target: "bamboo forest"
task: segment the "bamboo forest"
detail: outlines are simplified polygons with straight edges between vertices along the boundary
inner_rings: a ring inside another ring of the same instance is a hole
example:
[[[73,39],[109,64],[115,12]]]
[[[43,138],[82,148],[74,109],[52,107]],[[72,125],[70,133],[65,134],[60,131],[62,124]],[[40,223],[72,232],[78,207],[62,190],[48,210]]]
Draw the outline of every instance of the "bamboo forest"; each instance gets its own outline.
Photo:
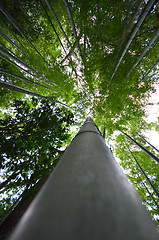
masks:
[[[6,0],[0,2],[0,155],[0,165],[1,169],[0,176],[0,211],[1,225],[6,224],[7,234],[12,230],[7,226],[12,225],[19,219],[56,165],[77,131],[89,115],[105,136],[105,142],[136,190],[155,224],[159,227],[159,134],[159,88],[158,84],[159,72],[159,2],[155,0],[56,0]],[[154,143],[149,137],[152,132],[158,137]],[[156,109],[155,114],[150,118],[151,110]]]

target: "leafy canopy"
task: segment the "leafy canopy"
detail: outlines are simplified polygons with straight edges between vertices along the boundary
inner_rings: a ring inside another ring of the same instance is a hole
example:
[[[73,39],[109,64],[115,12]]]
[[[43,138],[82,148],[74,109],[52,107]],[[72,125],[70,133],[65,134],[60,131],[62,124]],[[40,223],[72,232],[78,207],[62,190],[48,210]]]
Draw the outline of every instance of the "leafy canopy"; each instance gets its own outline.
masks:
[[[158,68],[156,69],[155,64],[158,60],[159,43],[158,37],[154,38],[159,28],[158,13],[158,6],[159,4],[157,0],[151,6],[143,22],[132,39],[133,34],[144,11],[148,4],[154,1],[128,1],[122,0],[118,1],[102,0],[81,1],[77,0],[67,1],[72,14],[68,14],[65,4],[63,0],[54,1],[50,0],[50,5],[44,0],[37,1],[33,0],[18,0],[14,1],[6,0],[1,3],[0,14],[0,71],[1,81],[12,84],[31,91],[63,102],[69,105],[78,118],[83,119],[89,114],[93,117],[97,125],[102,129],[106,124],[106,139],[111,139],[116,131],[120,129],[124,130],[135,138],[134,131],[142,134],[154,124],[157,130],[157,123],[149,124],[145,121],[146,113],[146,108],[149,98],[154,91],[158,80]],[[122,165],[126,168],[131,167],[130,177],[132,181],[140,182],[136,174],[138,171],[127,150],[125,152],[125,139],[120,134],[116,140],[116,153],[121,160]],[[134,146],[130,149],[137,152],[143,167],[153,180],[157,186],[159,170],[155,163],[150,163],[152,169],[150,170],[147,157],[141,153]],[[4,108],[8,107],[13,98],[19,99],[24,96],[19,90],[13,91],[7,89],[3,86],[0,90],[0,106]],[[11,123],[14,139],[9,139],[20,141],[18,134],[14,135],[17,126],[19,131],[23,130],[22,125],[15,126]],[[148,206],[153,204],[147,195],[143,194]],[[27,81],[21,78],[25,78],[50,88],[46,88]],[[23,142],[23,147],[17,151],[17,159],[21,151],[25,152]],[[34,138],[30,132],[30,140],[36,145]],[[141,196],[144,188],[139,183]],[[131,44],[126,48],[128,42],[132,38]],[[142,53],[144,53],[140,61],[138,61]],[[120,63],[116,71],[115,70],[118,63]],[[156,206],[154,211],[157,216]],[[30,141],[28,150],[32,144]],[[41,152],[47,151],[41,148]],[[125,50],[125,53],[120,61],[122,55]],[[138,64],[133,67],[137,60]],[[35,129],[33,131],[38,135]]]

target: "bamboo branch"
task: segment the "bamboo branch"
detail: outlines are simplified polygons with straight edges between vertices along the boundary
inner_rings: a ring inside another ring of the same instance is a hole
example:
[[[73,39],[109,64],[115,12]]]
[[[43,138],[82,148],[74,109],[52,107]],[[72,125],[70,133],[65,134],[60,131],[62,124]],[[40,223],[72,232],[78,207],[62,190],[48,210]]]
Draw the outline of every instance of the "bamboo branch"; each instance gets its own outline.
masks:
[[[76,41],[75,41],[72,47],[71,49],[70,47],[70,50],[66,56],[61,60],[60,64],[61,64],[66,61],[69,56],[70,56],[72,49],[74,49],[76,45]]]

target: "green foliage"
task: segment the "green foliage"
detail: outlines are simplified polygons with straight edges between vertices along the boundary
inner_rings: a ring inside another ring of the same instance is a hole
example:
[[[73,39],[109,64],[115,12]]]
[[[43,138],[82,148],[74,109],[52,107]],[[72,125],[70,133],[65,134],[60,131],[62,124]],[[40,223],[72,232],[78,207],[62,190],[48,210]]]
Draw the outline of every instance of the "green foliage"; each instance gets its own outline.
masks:
[[[43,178],[48,175],[56,165],[62,153],[61,148],[69,137],[69,128],[74,122],[72,113],[64,108],[60,108],[55,105],[55,103],[51,103],[45,100],[38,101],[36,98],[32,98],[31,102],[16,100],[11,104],[12,115],[6,113],[3,119],[0,120],[0,147],[1,163],[2,175],[1,173],[2,182],[1,186],[5,181],[9,180],[3,188],[2,187],[1,193],[6,194],[6,190],[9,195],[13,195],[13,192],[18,194],[20,189],[29,188],[35,185],[38,180]],[[12,202],[11,197],[4,201],[4,207]]]
[[[39,1],[31,0],[6,0],[1,3],[2,9],[11,15],[12,21],[16,22],[20,31],[10,22],[2,11],[0,11],[0,47],[4,50],[17,57],[30,66],[34,71],[26,67],[22,69],[17,67],[14,63],[18,64],[17,61],[5,56],[1,52],[0,65],[0,76],[1,80],[21,87],[40,94],[63,102],[70,106],[78,119],[84,119],[88,113],[93,117],[97,125],[102,128],[106,124],[106,139],[111,139],[115,131],[120,129],[124,130],[134,136],[134,130],[139,133],[154,128],[158,132],[158,123],[147,124],[146,119],[146,108],[150,96],[155,90],[154,86],[158,80],[158,70],[155,69],[137,86],[151,67],[155,64],[158,59],[159,43],[157,39],[139,63],[133,70],[129,76],[126,75],[130,70],[135,62],[143,51],[159,27],[158,14],[158,1],[155,2],[146,18],[136,34],[111,82],[110,79],[140,16],[146,5],[147,1],[143,2],[132,23],[128,32],[127,30],[139,1],[131,1],[119,0],[121,1],[99,0],[84,1],[74,0],[68,2],[71,10],[81,48],[84,64],[83,64],[65,5],[63,0],[49,1],[55,12],[72,46],[72,49],[44,0]],[[46,151],[45,131],[42,122],[46,121],[51,124],[40,111],[36,110],[35,117],[36,122],[39,115],[43,120],[39,125],[38,131],[35,125],[35,122],[29,118],[30,112],[33,113],[35,109],[25,104],[19,108],[19,115],[15,115],[14,111],[10,121],[8,116],[2,116],[3,110],[10,107],[11,102],[17,103],[13,99],[19,99],[25,96],[22,93],[0,88],[0,101],[2,122],[1,123],[3,128],[8,120],[8,134],[14,134],[8,140],[10,154],[8,158],[14,157],[15,151],[11,150],[13,142],[17,140],[15,160],[13,160],[14,164],[26,165],[30,171],[27,161],[21,162],[21,154],[25,155],[30,154],[31,161],[39,164],[37,175],[40,174],[40,168],[44,163],[39,160],[33,153],[37,145],[34,137],[38,137],[39,141],[44,142],[44,148],[38,149],[36,154],[44,154],[47,161],[53,159]],[[125,148],[123,136],[119,135],[116,140],[117,144],[116,153],[121,160],[122,166],[128,170],[131,166],[130,178],[135,181],[138,170],[134,165],[129,163],[129,154]],[[39,86],[22,81],[15,77],[2,73],[1,69],[44,85],[56,91],[49,90]],[[141,185],[138,190],[144,201],[148,202],[148,206],[152,206],[152,202],[146,194]],[[152,161],[151,167],[155,170],[148,172],[152,176],[159,173]],[[17,116],[21,116],[22,126],[19,122],[17,126],[13,120]],[[7,168],[12,172],[19,170],[8,163]],[[22,171],[21,186],[28,179]],[[52,134],[57,134],[62,130],[57,127]],[[43,8],[46,10],[55,29],[51,25],[49,20]],[[146,159],[139,151],[137,151],[141,159]],[[26,132],[30,130],[29,137],[26,137]],[[22,132],[22,138],[19,137],[18,132]],[[59,37],[65,49],[64,50],[58,38]],[[61,141],[66,140],[60,136]],[[28,143],[24,142],[25,136]],[[20,143],[22,148],[17,148]],[[48,141],[51,143],[51,136]],[[34,131],[34,136],[30,132]],[[155,179],[157,185],[158,178]],[[157,210],[150,209],[152,212]],[[24,67],[21,63],[20,67]],[[25,153],[25,148],[28,149]],[[22,118],[23,113],[25,117]]]

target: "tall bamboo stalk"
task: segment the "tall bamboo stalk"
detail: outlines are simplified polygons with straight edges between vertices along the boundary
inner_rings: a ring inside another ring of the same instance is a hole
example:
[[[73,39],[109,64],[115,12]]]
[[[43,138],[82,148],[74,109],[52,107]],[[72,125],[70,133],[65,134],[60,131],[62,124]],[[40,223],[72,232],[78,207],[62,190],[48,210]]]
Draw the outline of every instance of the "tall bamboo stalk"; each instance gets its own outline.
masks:
[[[57,92],[57,91],[46,86],[42,85],[27,78],[22,77],[9,72],[1,68],[0,69],[0,73],[5,74],[11,76],[15,78],[17,78],[25,82],[27,82],[31,84],[34,84],[47,89],[53,91]]]
[[[43,75],[42,75],[34,69],[31,67],[17,56],[10,51],[11,52],[10,54],[7,50],[6,52],[3,48],[5,48],[8,50],[6,47],[1,44],[0,45],[3,47],[2,49],[0,46],[0,52],[6,56],[10,58],[16,62],[20,64],[21,65],[17,65],[16,63],[16,66],[21,68],[22,69],[20,66],[21,66],[25,67],[23,68],[25,72],[25,68],[26,68],[33,72],[37,75],[41,77],[42,78],[43,78],[52,83],[52,85],[57,86],[57,84],[56,84],[52,81],[48,79]],[[29,72],[31,75],[33,74]],[[46,81],[42,80],[40,81],[44,81],[44,82]],[[13,62],[12,63],[13,65]]]
[[[74,36],[76,40],[77,44],[80,54],[82,61],[84,65],[85,67],[85,65],[81,49],[79,41],[77,34],[76,28],[75,25],[72,14],[69,4],[67,0],[64,0],[65,5],[67,10],[70,21],[74,35]]]
[[[146,179],[149,183],[154,191],[159,198],[159,193],[149,178],[146,174],[145,172],[137,160],[134,155],[128,147],[130,153],[131,153],[132,156],[138,166],[145,177]]]
[[[128,49],[131,43],[139,29],[141,25],[145,19],[148,13],[153,5],[155,1],[156,0],[149,0],[149,1],[146,6],[144,10],[140,16],[137,23],[136,24],[132,33],[126,45],[118,62],[113,73],[109,82],[106,90],[108,90],[110,84],[120,64]]]
[[[158,38],[159,34],[159,29],[158,29],[152,38],[149,42],[148,44],[140,55],[139,57],[135,62],[129,71],[126,77],[129,76],[132,71],[137,65],[149,49],[157,38]]]
[[[102,240],[106,239],[113,240],[117,239],[124,240],[158,240],[158,234],[152,221],[136,192],[128,180],[115,160],[110,150],[106,145],[104,139],[91,119],[92,118],[88,118],[65,152],[54,172],[49,178],[38,195],[24,215],[19,225],[9,240],[36,240],[43,239],[47,240],[54,239],[61,240],[65,239],[70,240]]]
[[[127,134],[121,130],[120,130],[123,134],[138,146],[147,154],[157,162],[159,163],[159,158],[149,151],[144,147],[132,138]]]
[[[60,22],[53,8],[48,0],[45,0],[46,3],[54,17],[60,28],[63,34],[66,39],[66,40],[73,51],[75,55],[76,55],[76,54],[72,48],[72,45],[69,40]]]
[[[15,19],[1,6],[0,5],[0,9],[1,11],[13,25],[20,33],[26,40],[29,44],[39,55],[48,66],[50,69],[51,67],[45,59],[41,54],[31,42],[28,38],[24,33],[23,31],[19,26]]]
[[[59,101],[53,99],[49,97],[38,94],[26,89],[20,87],[6,82],[0,80],[0,86],[1,88],[5,88],[9,90],[15,91],[21,93],[26,94],[40,98],[41,98],[54,102],[58,103],[68,108],[70,108],[70,107],[63,103]]]

